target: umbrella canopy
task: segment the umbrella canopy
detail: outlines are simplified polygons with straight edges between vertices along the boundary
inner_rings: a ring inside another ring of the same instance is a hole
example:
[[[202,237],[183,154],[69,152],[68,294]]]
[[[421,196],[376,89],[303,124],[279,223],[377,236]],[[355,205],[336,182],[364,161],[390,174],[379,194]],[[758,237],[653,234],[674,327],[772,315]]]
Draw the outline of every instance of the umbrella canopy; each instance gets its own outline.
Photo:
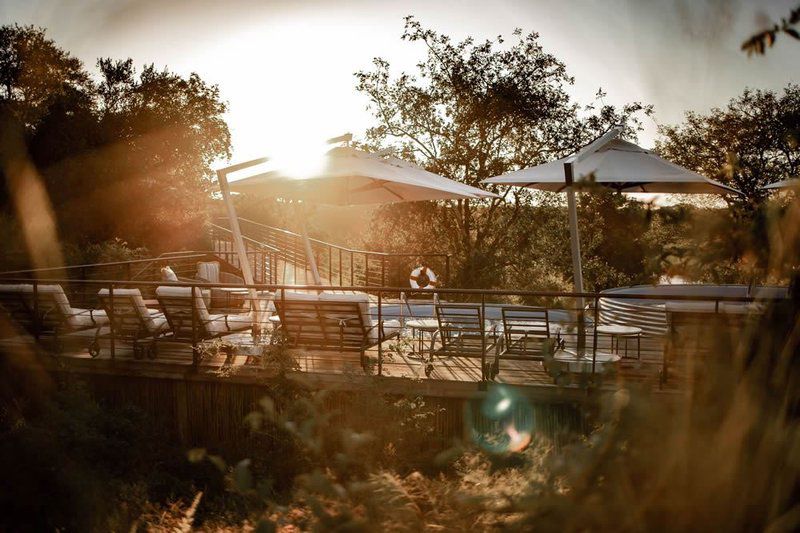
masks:
[[[347,146],[332,148],[325,155],[320,169],[309,176],[297,176],[277,167],[239,180],[228,182],[224,172],[218,174],[222,191],[227,205],[235,241],[242,240],[238,225],[233,219],[237,217],[228,192],[233,192],[297,200],[314,203],[345,206],[371,204],[382,204],[406,201],[457,199],[476,199],[496,197],[496,194],[463,184],[427,171],[417,166],[394,157],[384,157]],[[316,285],[322,284],[305,227],[303,232],[307,257]],[[269,161],[261,159],[252,162],[259,165]],[[234,171],[251,165],[229,167]]]
[[[495,194],[451,180],[394,157],[383,157],[349,147],[336,147],[327,152],[318,171],[307,177],[297,177],[277,168],[253,176],[230,182],[230,190],[234,192],[307,201],[313,203],[340,205],[382,204],[405,201],[456,199],[474,199],[495,197]]]
[[[615,127],[574,154],[556,161],[487,179],[483,183],[520,186],[555,192],[567,192],[567,197],[575,291],[583,294],[583,281],[574,184],[586,181],[621,192],[729,194],[738,191],[660,158],[652,152],[619,138],[622,128]],[[583,321],[583,299],[580,295],[577,299],[579,311],[579,323]],[[578,351],[583,352],[583,328],[579,325]]]
[[[797,189],[800,185],[800,178],[791,178],[772,183],[767,185],[762,188],[765,190],[769,190],[792,189]]]
[[[588,150],[581,159],[573,164],[574,181],[586,180],[619,192],[715,194],[739,193],[736,190],[663,159],[652,152],[630,142],[617,138],[612,138],[596,146],[587,145]],[[568,186],[565,180],[564,165],[577,157],[579,153],[548,163],[484,180],[484,183],[514,185],[555,192],[565,191]]]

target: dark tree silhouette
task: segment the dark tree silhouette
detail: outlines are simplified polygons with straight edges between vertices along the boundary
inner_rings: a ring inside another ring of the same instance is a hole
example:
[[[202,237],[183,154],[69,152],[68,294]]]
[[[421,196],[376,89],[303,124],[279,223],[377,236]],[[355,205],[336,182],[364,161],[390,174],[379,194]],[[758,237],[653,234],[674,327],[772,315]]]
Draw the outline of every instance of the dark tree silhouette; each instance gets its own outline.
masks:
[[[146,245],[152,250],[169,249],[192,244],[202,233],[201,229],[209,204],[209,191],[213,175],[209,166],[215,159],[229,156],[230,140],[228,128],[222,117],[226,109],[217,87],[207,84],[195,74],[185,77],[147,65],[137,72],[131,60],[99,59],[99,74],[94,82],[82,64],[46,37],[44,30],[31,27],[5,26],[0,29],[0,96],[6,118],[23,125],[28,154],[45,184],[64,240],[74,243],[101,242],[119,237],[135,245]],[[9,198],[3,204],[9,208]]]

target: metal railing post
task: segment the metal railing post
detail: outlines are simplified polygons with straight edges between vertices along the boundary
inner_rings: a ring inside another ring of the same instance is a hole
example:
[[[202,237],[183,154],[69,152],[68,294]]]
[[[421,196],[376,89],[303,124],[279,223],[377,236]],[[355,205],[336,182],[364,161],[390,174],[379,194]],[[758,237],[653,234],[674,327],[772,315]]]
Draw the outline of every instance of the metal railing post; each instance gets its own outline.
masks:
[[[383,329],[382,320],[382,291],[378,290],[378,340],[379,338],[378,347],[378,376],[382,376],[382,346],[383,340],[382,333]]]
[[[479,318],[481,331],[483,332],[481,336],[481,381],[486,381],[486,358],[485,354],[486,348],[485,303],[485,295],[483,292],[481,295],[481,315]]]
[[[115,342],[114,313],[115,315],[114,306],[114,285],[112,282],[109,287],[109,311],[110,339],[110,353],[112,361],[115,360]]]
[[[593,336],[593,351],[592,372],[593,376],[595,374],[598,339],[599,313],[599,295],[595,293],[594,302],[594,313]]]
[[[192,363],[195,368],[198,364],[198,357],[196,313],[195,291],[196,285],[191,285],[191,296],[190,300],[191,310],[191,319],[192,341]],[[202,291],[201,296],[202,298]]]
[[[328,279],[330,284],[333,285],[332,256],[333,251],[332,247],[328,246]]]
[[[41,332],[41,319],[39,311],[38,284],[38,281],[35,277],[33,280],[33,303],[34,323],[33,321],[34,339],[39,340]]]

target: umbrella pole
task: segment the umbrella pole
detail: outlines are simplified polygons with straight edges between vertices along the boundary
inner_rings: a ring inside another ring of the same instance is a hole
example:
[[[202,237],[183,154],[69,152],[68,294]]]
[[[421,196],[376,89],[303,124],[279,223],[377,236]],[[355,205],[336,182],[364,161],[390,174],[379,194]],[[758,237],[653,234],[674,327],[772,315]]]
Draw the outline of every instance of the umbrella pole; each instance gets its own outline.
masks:
[[[245,283],[251,286],[255,284],[248,257],[241,232],[237,214],[230,193],[226,172],[218,169],[217,174],[218,181],[226,208],[229,220],[235,248],[239,259],[240,267]],[[259,307],[257,299],[257,293],[255,289],[251,287],[250,292],[251,306],[253,310],[253,330],[254,334],[259,333],[260,326],[259,315]]]
[[[576,198],[573,183],[573,162],[568,162],[564,164],[567,201],[569,221],[574,283],[574,289],[576,293],[583,293],[584,291],[582,272],[582,267],[577,213]],[[584,309],[585,305],[583,296],[576,297],[577,317],[577,353],[580,357],[585,351],[585,322]]]
[[[301,216],[301,221],[302,233],[305,249],[308,264],[310,268],[315,285],[321,286],[322,282],[316,261],[308,234],[306,221],[307,211],[304,206]]]

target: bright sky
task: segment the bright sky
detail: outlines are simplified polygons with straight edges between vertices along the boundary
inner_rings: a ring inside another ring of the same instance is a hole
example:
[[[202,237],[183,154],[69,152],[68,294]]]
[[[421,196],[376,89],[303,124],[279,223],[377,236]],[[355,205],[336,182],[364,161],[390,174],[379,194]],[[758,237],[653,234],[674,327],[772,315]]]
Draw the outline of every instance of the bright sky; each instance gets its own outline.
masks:
[[[516,27],[539,32],[545,48],[564,61],[577,80],[572,93],[582,103],[591,102],[599,86],[608,94],[604,101],[616,104],[637,100],[655,105],[657,123],[678,123],[686,110],[704,111],[740,93],[746,86],[779,89],[799,77],[800,43],[783,36],[765,57],[747,58],[738,45],[765,21],[787,15],[798,0],[747,1],[743,0],[634,0],[422,1],[388,2],[345,0],[333,2],[314,1],[108,0],[4,0],[0,6],[0,22],[42,25],[57,42],[91,67],[98,57],[133,58],[138,65],[151,62],[183,74],[198,72],[204,80],[218,84],[231,109],[227,118],[233,135],[235,161],[287,151],[349,131],[359,135],[371,122],[364,97],[355,91],[353,72],[370,67],[373,56],[388,58],[398,72],[410,69],[425,55],[421,45],[401,42],[404,15],[413,14],[426,26],[460,39],[468,35],[481,39],[510,34]],[[651,147],[655,134],[655,122],[649,122],[641,144]]]

